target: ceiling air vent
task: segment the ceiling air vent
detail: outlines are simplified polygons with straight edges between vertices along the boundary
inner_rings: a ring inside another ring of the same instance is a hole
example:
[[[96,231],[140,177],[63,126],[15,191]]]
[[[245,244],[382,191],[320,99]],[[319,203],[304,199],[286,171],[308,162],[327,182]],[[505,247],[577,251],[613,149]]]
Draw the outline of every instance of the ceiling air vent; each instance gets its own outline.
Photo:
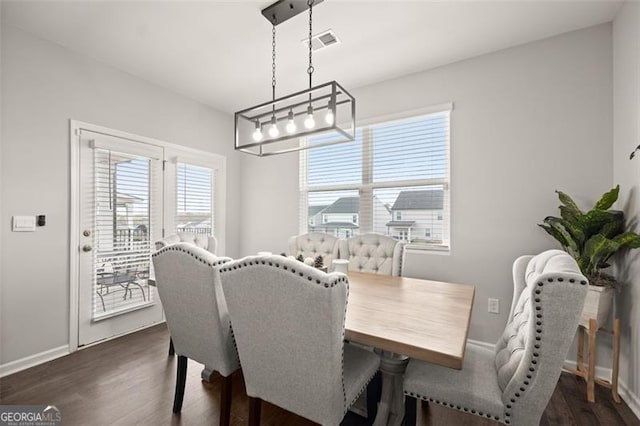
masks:
[[[337,37],[333,30],[330,29],[312,36],[311,42],[313,51],[315,51],[340,43],[340,41]],[[309,39],[305,37],[302,41],[307,48]]]

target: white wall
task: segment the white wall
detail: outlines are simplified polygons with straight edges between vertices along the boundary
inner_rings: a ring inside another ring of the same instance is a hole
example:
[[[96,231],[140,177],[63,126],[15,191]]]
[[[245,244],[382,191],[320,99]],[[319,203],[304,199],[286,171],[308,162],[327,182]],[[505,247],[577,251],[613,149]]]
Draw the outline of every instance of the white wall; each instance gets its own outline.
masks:
[[[621,184],[621,193],[617,207],[625,210],[628,224],[635,227],[635,232],[640,232],[640,158],[629,161],[629,154],[640,142],[640,2],[626,2],[614,21],[613,30],[613,109],[614,113],[613,182]],[[636,413],[640,414],[640,327],[640,250],[636,250],[618,261],[618,279],[622,284],[616,298],[616,310],[623,324],[622,331],[621,380],[625,382],[629,390],[635,394],[635,403]]]
[[[560,189],[574,196],[579,202],[592,203],[612,184],[612,94],[611,24],[606,24],[475,58],[432,70],[353,90],[360,120],[453,101],[455,105],[452,115],[452,202],[451,255],[408,253],[404,270],[408,276],[476,284],[476,297],[469,338],[490,342],[496,341],[505,324],[512,297],[511,265],[516,257],[557,246],[537,225],[547,215],[557,213],[558,202],[553,190]],[[298,233],[298,155],[289,154],[272,158],[243,158],[243,229],[241,251],[246,255],[263,249],[278,252],[286,249],[287,237]],[[487,314],[487,297],[498,297],[501,302],[501,315]]]
[[[217,153],[228,156],[227,253],[232,256],[239,254],[239,200],[237,196],[240,181],[239,156],[232,149],[233,126],[230,116],[51,43],[34,37],[5,23],[2,27],[2,166],[2,243],[0,330],[1,336],[0,365],[67,344],[69,325],[69,195],[70,177],[69,119],[74,119]],[[9,233],[11,215],[27,215],[47,214],[47,225],[33,233]]]

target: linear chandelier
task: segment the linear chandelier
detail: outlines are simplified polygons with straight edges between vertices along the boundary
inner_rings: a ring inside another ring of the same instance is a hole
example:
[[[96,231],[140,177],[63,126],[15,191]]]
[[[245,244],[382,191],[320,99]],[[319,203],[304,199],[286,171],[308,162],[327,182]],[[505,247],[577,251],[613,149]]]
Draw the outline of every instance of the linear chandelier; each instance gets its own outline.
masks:
[[[312,80],[314,70],[312,58],[313,16],[313,7],[323,0],[279,0],[261,11],[272,25],[272,100],[237,112],[234,116],[235,128],[235,149],[257,156],[267,156],[351,141],[355,139],[355,100],[336,80],[314,86]],[[276,99],[276,26],[308,9],[309,13],[309,65],[307,69],[309,85],[307,89]],[[310,136],[316,136],[310,141]]]

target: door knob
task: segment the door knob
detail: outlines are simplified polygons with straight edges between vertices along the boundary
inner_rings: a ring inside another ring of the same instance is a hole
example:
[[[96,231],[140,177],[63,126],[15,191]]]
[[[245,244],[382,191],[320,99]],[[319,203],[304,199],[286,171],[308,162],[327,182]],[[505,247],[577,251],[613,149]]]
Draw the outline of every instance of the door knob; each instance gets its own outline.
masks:
[[[92,250],[92,246],[88,245],[84,245],[82,248],[83,251],[86,252],[90,252]]]
[[[91,231],[89,230],[84,230],[83,233],[84,236],[87,237],[91,235]]]

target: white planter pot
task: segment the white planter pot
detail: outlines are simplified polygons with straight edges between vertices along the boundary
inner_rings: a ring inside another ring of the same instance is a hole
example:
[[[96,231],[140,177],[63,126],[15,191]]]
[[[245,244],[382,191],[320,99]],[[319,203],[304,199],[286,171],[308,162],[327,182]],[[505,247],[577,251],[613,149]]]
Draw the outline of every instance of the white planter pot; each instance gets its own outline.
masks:
[[[588,290],[579,324],[588,328],[589,326],[589,319],[596,319],[599,327],[603,326],[609,318],[609,314],[613,303],[614,289],[610,287],[593,286],[589,284]]]

